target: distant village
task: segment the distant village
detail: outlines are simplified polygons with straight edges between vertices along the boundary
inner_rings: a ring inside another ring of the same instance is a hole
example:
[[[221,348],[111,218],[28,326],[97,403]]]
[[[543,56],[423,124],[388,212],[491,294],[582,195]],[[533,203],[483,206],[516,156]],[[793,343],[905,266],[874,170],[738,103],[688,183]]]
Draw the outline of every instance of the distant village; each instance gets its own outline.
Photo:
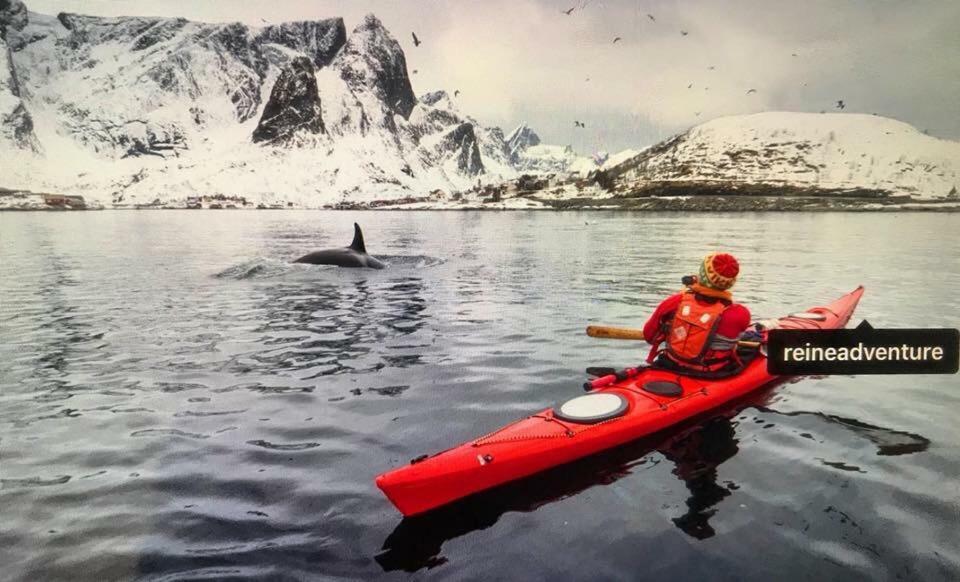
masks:
[[[98,205],[88,205],[82,196],[45,193],[36,193],[28,191],[14,190],[0,188],[0,210],[82,210],[103,209]]]
[[[103,206],[97,202],[88,203],[83,196],[46,193],[37,193],[29,191],[0,188],[0,210],[103,210]],[[294,208],[294,204],[289,202],[259,203],[248,201],[246,197],[217,194],[216,195],[190,196],[180,203],[173,201],[162,202],[158,199],[146,204],[114,204],[110,207],[117,209],[275,209]]]

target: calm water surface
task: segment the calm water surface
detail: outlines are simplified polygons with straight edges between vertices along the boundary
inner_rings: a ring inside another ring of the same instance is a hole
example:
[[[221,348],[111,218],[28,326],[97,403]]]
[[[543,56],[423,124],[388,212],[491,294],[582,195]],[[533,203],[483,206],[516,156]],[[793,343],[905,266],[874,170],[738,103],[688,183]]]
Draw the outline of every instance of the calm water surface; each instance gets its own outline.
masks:
[[[634,365],[643,355],[637,343],[594,340],[582,334],[587,322],[637,326],[707,251],[722,247],[739,256],[743,269],[736,295],[762,318],[831,300],[861,283],[868,289],[857,315],[878,327],[960,327],[960,216],[924,214],[878,214],[382,213],[195,211],[0,214],[0,580],[450,579],[719,580],[955,580],[960,578],[960,394],[957,376],[829,377],[781,385],[710,417],[415,520],[403,520],[373,484],[373,476],[423,453],[436,452],[579,393],[586,365]],[[382,272],[288,264],[307,251],[349,244],[354,219],[362,224],[369,251],[392,264]]]

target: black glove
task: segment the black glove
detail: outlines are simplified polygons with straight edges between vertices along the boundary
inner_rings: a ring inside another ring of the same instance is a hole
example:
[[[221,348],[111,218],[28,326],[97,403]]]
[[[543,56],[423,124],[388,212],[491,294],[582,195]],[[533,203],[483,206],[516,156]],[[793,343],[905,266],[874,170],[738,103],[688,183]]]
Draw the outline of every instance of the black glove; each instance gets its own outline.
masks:
[[[762,341],[763,337],[763,334],[755,330],[749,329],[740,334],[739,339],[743,341]]]

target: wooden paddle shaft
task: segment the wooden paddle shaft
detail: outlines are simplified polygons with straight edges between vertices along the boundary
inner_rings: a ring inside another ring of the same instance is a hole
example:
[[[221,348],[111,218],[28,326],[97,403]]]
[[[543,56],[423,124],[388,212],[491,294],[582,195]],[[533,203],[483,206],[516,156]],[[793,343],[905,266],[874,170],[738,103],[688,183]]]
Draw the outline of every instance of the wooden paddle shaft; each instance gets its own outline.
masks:
[[[642,330],[605,326],[592,325],[587,327],[586,332],[588,336],[598,338],[632,340],[643,340],[644,338]]]
[[[592,325],[587,327],[586,332],[588,336],[597,338],[629,340],[643,340],[644,338],[642,330],[607,326]],[[738,344],[743,346],[754,347],[760,346],[760,342],[739,340]]]

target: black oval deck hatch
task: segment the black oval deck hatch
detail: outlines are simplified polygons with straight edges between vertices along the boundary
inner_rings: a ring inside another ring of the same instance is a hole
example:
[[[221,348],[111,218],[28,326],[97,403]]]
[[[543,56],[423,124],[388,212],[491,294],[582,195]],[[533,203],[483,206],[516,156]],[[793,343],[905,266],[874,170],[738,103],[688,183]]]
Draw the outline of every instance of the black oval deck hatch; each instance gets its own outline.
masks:
[[[683,391],[682,386],[677,383],[669,381],[651,381],[643,384],[642,389],[653,394],[669,397],[678,397],[682,395]]]

